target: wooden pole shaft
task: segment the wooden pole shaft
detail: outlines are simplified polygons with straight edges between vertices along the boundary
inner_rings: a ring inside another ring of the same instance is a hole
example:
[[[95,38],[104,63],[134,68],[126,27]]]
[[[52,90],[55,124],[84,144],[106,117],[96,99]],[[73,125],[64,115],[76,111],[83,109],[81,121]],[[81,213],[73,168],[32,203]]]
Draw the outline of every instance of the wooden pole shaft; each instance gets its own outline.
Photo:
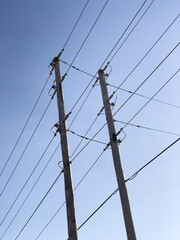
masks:
[[[111,146],[114,164],[116,175],[122,206],[125,224],[126,229],[127,237],[128,240],[136,240],[136,236],[131,213],[128,195],[127,189],[125,184],[123,171],[121,163],[119,148],[117,140],[115,127],[113,118],[111,108],[109,101],[109,99],[106,82],[105,75],[103,70],[99,70],[98,72],[100,80],[102,95],[105,111],[107,122],[108,127]]]
[[[67,131],[66,126],[65,115],[64,100],[62,87],[59,61],[58,57],[54,59],[55,69],[55,74],[57,90],[57,100],[59,116],[60,130],[61,147],[62,153],[64,172],[65,190],[66,204],[67,216],[68,230],[69,240],[78,240],[77,231],[76,219],[74,201],[74,197],[72,180],[71,171],[70,159],[69,155],[68,142]]]

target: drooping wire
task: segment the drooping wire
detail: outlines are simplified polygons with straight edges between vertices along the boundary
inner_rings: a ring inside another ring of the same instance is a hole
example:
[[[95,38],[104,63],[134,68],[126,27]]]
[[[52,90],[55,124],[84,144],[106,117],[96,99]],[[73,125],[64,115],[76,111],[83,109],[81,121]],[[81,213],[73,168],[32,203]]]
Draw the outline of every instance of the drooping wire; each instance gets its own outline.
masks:
[[[101,141],[92,139],[88,137],[86,137],[75,132],[69,129],[70,130],[66,130],[71,133],[72,133],[72,134],[77,136],[83,139],[88,140],[92,140],[93,142],[101,144],[106,145],[106,143]]]
[[[117,112],[119,112],[122,107],[131,99],[131,97],[135,96],[134,95],[144,84],[154,73],[165,61],[176,49],[179,45],[179,42],[166,56],[155,68],[145,79],[136,89],[127,99],[116,111],[113,115],[113,116],[117,114]]]
[[[180,136],[180,134],[167,131],[153,128],[144,126],[137,124],[139,125],[135,124],[134,124],[122,121],[114,119],[114,122],[118,122],[126,125],[126,124],[130,126],[132,126],[138,128],[144,129],[157,132],[168,134],[176,136]]]
[[[68,66],[69,66],[74,69],[85,74],[89,76],[94,77],[94,75],[89,73],[88,72],[81,69],[68,63],[65,61],[60,59],[59,61],[63,63]]]
[[[0,176],[2,175],[5,169],[13,154],[23,134],[25,130],[27,125],[30,120],[35,109],[37,105],[44,90],[47,84],[49,79],[52,74],[52,71],[51,71],[43,86],[37,99],[28,117],[22,130],[12,150],[4,166],[1,171]]]
[[[56,178],[53,183],[44,196],[36,208],[31,215],[22,228],[16,237],[15,240],[17,240],[21,234],[32,218],[41,205],[45,199],[56,183],[59,178],[63,172],[64,171],[61,171]]]
[[[90,0],[87,0],[87,1],[80,14],[75,24],[72,29],[72,30],[69,35],[65,43],[64,42],[63,50],[64,50],[72,35],[72,34],[74,31],[77,25],[80,20],[80,19],[82,16]]]
[[[130,180],[133,180],[138,174],[140,171],[141,171],[150,164],[161,155],[166,151],[180,140],[180,138],[177,139],[163,150],[157,155],[152,159],[144,165],[130,177],[124,181],[127,182]]]
[[[153,101],[164,104],[169,106],[174,107],[179,109],[180,107],[180,106],[176,105],[163,101],[153,98],[152,101]],[[133,93],[134,92],[123,88],[120,88],[116,86],[109,83],[107,83],[108,86],[121,90],[130,94],[131,94]],[[142,94],[134,93],[134,95],[144,98],[149,99],[151,98]]]
[[[53,95],[50,100],[41,117],[32,134],[22,153],[15,166],[8,179],[5,185],[0,194],[0,198],[1,197],[6,188],[9,183],[9,182],[11,179],[21,160],[28,147],[36,132],[39,127],[40,124],[45,115],[45,114],[47,111],[53,98],[54,98],[54,95]]]
[[[35,166],[31,172],[29,176],[25,182],[21,189],[17,195],[15,199],[11,205],[7,212],[3,218],[0,223],[0,225],[2,225],[4,221],[13,207],[16,202],[24,189],[32,176],[35,171],[40,163],[45,154],[50,146],[56,135],[55,133],[51,140],[48,144],[40,158]]]
[[[53,157],[57,151],[60,145],[59,143],[58,145],[55,149],[48,161],[44,167],[36,181],[33,185],[31,189],[24,200],[20,207],[18,209],[16,213],[13,218],[9,224],[0,238],[0,240],[2,240],[4,236],[12,224],[22,208],[32,192],[35,187],[40,179],[44,172],[48,166]]]
[[[124,129],[137,115],[146,107],[157,94],[171,81],[176,75],[180,70],[179,68],[166,82],[167,83],[163,84],[163,85],[149,100],[137,111],[139,112],[135,112],[137,113],[127,122],[123,128]]]

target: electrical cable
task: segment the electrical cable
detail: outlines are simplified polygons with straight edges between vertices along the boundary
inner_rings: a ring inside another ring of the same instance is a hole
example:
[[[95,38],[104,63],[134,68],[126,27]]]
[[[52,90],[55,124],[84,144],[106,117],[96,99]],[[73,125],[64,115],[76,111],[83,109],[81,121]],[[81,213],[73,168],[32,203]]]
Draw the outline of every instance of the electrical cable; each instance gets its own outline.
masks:
[[[100,67],[101,68],[104,64],[110,55],[118,44],[119,42],[122,38],[132,23],[137,16],[140,11],[144,5],[146,1],[144,1],[144,2],[139,9],[127,27],[121,36],[116,44],[110,52]],[[84,105],[93,89],[93,87],[94,87],[96,83],[95,83],[90,90],[85,99],[80,107],[69,127],[70,128],[77,117],[79,113]],[[92,79],[83,92],[75,103],[70,111],[71,113],[81,98],[89,87],[96,76],[97,72],[96,73],[93,77]],[[69,69],[70,69],[71,66],[72,68],[72,64],[68,64],[69,66],[68,70]],[[97,116],[92,125],[94,124],[98,117],[99,116]],[[149,5],[145,12],[148,12],[146,11],[150,8],[151,4],[150,7]],[[79,146],[79,144],[73,153],[74,155],[74,153],[77,149]],[[73,68],[77,70],[78,69],[79,71],[79,69],[73,66]],[[81,70],[83,72],[89,75],[91,75],[86,72]],[[81,144],[83,140],[79,143],[80,144]],[[66,65],[67,63],[63,61]],[[144,16],[145,13],[142,15]],[[126,38],[125,42],[127,40]],[[86,136],[87,132],[85,135]],[[97,82],[97,79],[96,80]]]
[[[15,240],[17,240],[23,231],[30,221],[34,215],[41,205],[51,190],[54,186],[57,181],[61,175],[63,171],[62,171],[58,174],[57,178],[56,178],[51,186],[42,199],[38,205],[29,218],[20,231],[16,237]]]
[[[73,134],[83,139],[87,140],[91,140],[96,143],[100,143],[101,144],[106,145],[106,143],[98,140],[91,139],[82,135],[79,134],[69,129],[70,130],[66,130]]]
[[[163,86],[149,99],[138,111],[137,113],[136,111],[136,113],[125,125],[122,129],[123,129],[137,116],[150,102],[166,85],[171,81],[180,70],[179,68],[166,82],[167,83],[163,84]]]
[[[113,115],[113,116],[119,112],[119,111],[131,98],[144,84],[153,74],[164,62],[175,50],[179,45],[180,43],[180,41],[166,56],[155,68],[145,79],[136,89],[131,95],[131,96],[127,98],[127,99],[116,111]]]
[[[180,140],[180,138],[179,138],[171,144],[155,157],[150,161],[142,167],[135,173],[129,178],[126,180],[124,181],[127,182],[130,180],[133,180],[137,175],[140,171],[141,171],[153,161],[163,153],[171,147]],[[93,213],[76,229],[78,230],[84,226],[93,216],[96,212],[100,210],[105,203],[110,200],[111,197],[115,195],[118,191],[119,189],[117,188],[116,190],[111,193]]]
[[[132,74],[136,69],[142,62],[146,57],[152,50],[161,39],[168,31],[172,26],[178,19],[180,15],[179,13],[177,16],[170,24],[160,36],[151,47],[141,59],[132,70],[127,76],[121,83],[118,87],[119,89]],[[117,92],[116,90],[115,93]]]
[[[10,175],[5,185],[0,194],[0,198],[1,197],[7,186],[12,177],[20,162],[30,143],[38,128],[41,122],[44,117],[44,116],[47,111],[54,96],[52,96],[49,102],[42,115],[32,134],[21,155],[13,170]]]
[[[153,128],[143,126],[138,124],[139,125],[135,124],[134,124],[118,120],[114,119],[114,122],[116,122],[129,125],[130,126],[137,127],[135,128],[140,128],[148,130],[157,132],[164,133],[176,136],[180,136],[180,134],[167,131]]]
[[[145,0],[141,6],[138,10],[133,18],[126,28],[125,30],[120,37],[108,55],[103,62],[99,68],[100,69],[101,69],[107,60],[118,44],[128,29],[135,19],[139,13],[140,11],[143,7],[147,0]],[[70,111],[71,113],[80,100],[91,84],[93,81],[95,77],[97,82],[96,74],[97,76],[98,71],[97,71],[89,83],[83,91],[79,98],[77,100],[71,109]],[[86,98],[87,99],[96,83],[96,81],[94,85],[93,85]],[[70,65],[68,69],[68,72],[71,67],[74,61],[70,64]],[[66,73],[67,75],[67,72]],[[83,104],[84,106],[84,103]]]
[[[39,95],[30,113],[20,134],[11,152],[2,170],[1,171],[0,176],[2,175],[6,167],[14,152],[24,132],[28,123],[29,122],[34,111],[36,107],[43,92],[47,84],[49,79],[52,74],[52,71],[51,71],[47,79],[44,84],[42,89],[41,90]]]
[[[89,0],[88,0],[85,5],[78,18],[75,24],[72,29],[72,30],[69,35],[65,43],[64,42],[63,50],[64,50],[72,35],[72,34],[74,31],[78,23],[86,8],[89,2]]]
[[[45,154],[50,146],[56,135],[55,133],[53,137],[51,140],[48,144],[40,158],[31,172],[29,176],[25,182],[21,189],[17,195],[15,199],[8,210],[3,218],[0,223],[0,227],[1,226],[11,210],[21,194],[24,189],[32,176],[35,171],[40,163]]]
[[[154,2],[156,0],[153,0],[146,9],[143,14],[132,29],[125,39],[116,51],[108,62],[109,65],[111,62],[117,54],[126,41],[134,30],[138,25],[147,12],[150,8]]]
[[[78,230],[82,228],[94,215],[97,211],[101,209],[104,204],[109,200],[110,200],[111,197],[115,195],[118,191],[118,188],[110,194],[103,202],[104,203],[100,204],[100,205],[86,220],[76,229]]]
[[[103,66],[114,50],[121,40],[131,25],[135,19],[138,15],[141,10],[147,1],[148,0],[145,0],[140,7],[130,22],[120,37],[110,52],[104,61],[102,65]]]
[[[104,3],[103,7],[98,15],[98,16],[92,26],[90,30],[86,36],[83,42],[75,56],[72,61],[70,65],[65,74],[66,76],[69,71],[72,65],[79,54],[85,43],[89,37],[89,36],[91,33],[93,29],[97,23],[106,6],[109,1],[110,0],[106,0],[105,5]]]
[[[12,224],[22,208],[30,195],[33,190],[37,184],[41,177],[44,172],[52,159],[54,155],[58,149],[60,145],[59,143],[58,145],[55,149],[48,161],[44,167],[36,181],[33,185],[31,189],[21,205],[18,210],[9,224],[0,238],[0,240],[2,240],[4,236]]]
[[[180,106],[176,105],[163,101],[156,99],[152,99],[152,101],[153,101],[164,104],[169,106],[174,107],[179,109],[180,107]],[[108,86],[121,90],[130,94],[131,94],[133,93],[134,92],[123,88],[120,88],[114,85],[107,83],[107,87]],[[151,98],[142,94],[134,93],[134,95],[144,98],[149,99]]]
[[[68,63],[65,61],[60,59],[59,61],[63,63],[68,66],[69,66],[74,69],[85,74],[89,76],[94,77],[94,75],[89,73],[88,72],[81,69]]]
[[[129,178],[125,180],[125,182],[129,182],[127,181],[132,180],[137,176],[137,174],[150,164],[161,155],[166,151],[180,140],[180,138],[177,139],[167,147],[163,150],[157,155],[152,159],[144,165],[130,177]]]
[[[77,184],[74,189],[75,192],[76,190],[79,186],[89,173],[98,161],[103,154],[105,152],[106,148],[104,149],[103,150],[93,163],[83,176]],[[59,212],[65,204],[66,202],[65,200],[54,214],[49,221],[41,231],[35,239],[36,240],[39,238],[44,231],[49,225]]]

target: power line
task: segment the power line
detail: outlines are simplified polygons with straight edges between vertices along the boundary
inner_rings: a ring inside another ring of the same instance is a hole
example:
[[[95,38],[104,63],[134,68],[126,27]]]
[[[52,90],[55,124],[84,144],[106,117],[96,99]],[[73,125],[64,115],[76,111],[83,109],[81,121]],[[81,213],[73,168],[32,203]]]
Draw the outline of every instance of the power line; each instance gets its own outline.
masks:
[[[129,90],[122,88],[116,86],[111,84],[107,83],[108,86],[121,90],[130,94],[134,93],[134,95],[144,98],[149,99],[151,98],[142,94],[139,94]],[[167,105],[172,107],[179,108],[180,108],[180,106],[176,105],[163,101],[156,99],[153,98],[152,101],[153,101]]]
[[[131,75],[141,63],[151,51],[161,39],[167,32],[177,20],[179,18],[180,14],[177,15],[177,16],[170,24],[160,36],[151,47],[141,59],[132,70],[127,76],[121,83],[118,87],[119,89]],[[115,94],[117,91],[116,89]]]
[[[121,40],[131,25],[135,19],[138,15],[141,10],[147,1],[148,0],[145,0],[136,13],[126,28],[118,40],[114,46],[111,50],[110,52],[104,61],[101,67],[99,68],[101,68],[110,56],[114,50]]]
[[[0,223],[0,225],[2,225],[4,221],[13,207],[16,202],[24,189],[27,184],[32,176],[36,169],[40,163],[45,154],[50,146],[56,135],[55,133],[53,137],[45,149],[43,153],[35,166],[31,172],[29,176],[25,182],[23,186],[17,195],[11,206],[8,210],[4,217]]]
[[[94,80],[94,75],[89,73],[88,72],[81,69],[68,63],[65,61],[60,59],[59,61],[63,63],[68,66],[69,66],[74,69],[87,75],[93,77]]]
[[[41,177],[44,172],[49,164],[53,157],[60,145],[59,143],[58,145],[55,149],[48,161],[44,167],[36,181],[33,185],[31,189],[21,205],[11,221],[4,232],[0,238],[0,240],[2,240],[4,236],[12,224],[22,208],[30,195],[33,190],[37,184]]]
[[[100,205],[86,220],[79,226],[77,230],[81,229],[95,214],[96,212],[100,210],[105,203],[109,200],[110,200],[111,197],[115,195],[118,191],[119,189],[118,188],[110,194]]]
[[[72,30],[69,35],[63,47],[63,51],[64,50],[68,42],[71,37],[71,36],[75,29],[78,23],[86,8],[89,2],[89,0],[88,0],[85,5],[80,14],[75,24],[72,29]]]
[[[162,151],[146,164],[137,171],[130,177],[126,180],[124,181],[127,182],[130,180],[133,180],[137,175],[140,171],[141,171],[156,159],[162,154],[166,151],[176,143],[180,140],[180,138],[179,138],[176,140]],[[84,222],[79,226],[77,230],[78,230],[84,226],[94,215],[97,211],[99,211],[106,202],[110,200],[111,197],[112,199],[112,195],[113,196],[117,193],[119,189],[118,188],[110,194],[100,205]]]
[[[131,95],[131,96],[127,98],[127,99],[116,111],[113,115],[114,116],[131,98],[143,85],[153,74],[164,62],[175,50],[179,45],[180,41],[166,56],[155,68],[145,79],[136,89]],[[115,92],[112,93],[115,94]]]
[[[139,9],[127,27],[115,45],[106,58],[100,67],[101,68],[104,64],[115,48],[118,44],[119,42],[122,38],[132,23],[137,16],[140,11],[144,5],[146,1],[144,1],[144,2]],[[82,108],[87,100],[93,89],[96,83],[95,81],[95,83],[90,90],[82,104],[79,109],[72,121],[69,127],[70,128],[77,117]],[[83,92],[75,103],[70,111],[70,114],[72,111],[75,107],[81,98],[89,87],[96,76],[97,72],[96,73],[95,75],[94,75],[92,79]],[[92,77],[92,74],[90,74],[77,68],[73,66],[73,68],[82,72],[88,75],[91,75]],[[67,64],[64,60],[63,63],[64,63],[70,66],[69,67],[70,69],[72,66],[72,64]],[[99,116],[97,116],[92,125],[95,123],[98,117]],[[78,145],[76,149],[75,148],[75,152],[79,146],[79,145]],[[80,145],[83,140],[79,143]],[[125,42],[127,40],[126,38]],[[149,9],[150,5],[148,8]],[[97,82],[97,79],[96,80]],[[91,130],[91,127],[90,128]],[[86,134],[85,135],[86,137]]]
[[[118,40],[114,46],[111,50],[110,52],[101,65],[99,69],[102,68],[102,67],[105,63],[109,57],[120,41],[132,23],[139,13],[142,8],[146,2],[148,0],[145,0],[141,6],[138,10],[133,18],[126,28],[124,32],[123,32]],[[97,71],[89,83],[83,91],[82,93],[73,106],[70,111],[71,113],[80,100],[91,84],[93,81],[95,77],[97,82],[96,74],[97,76],[98,71]],[[80,108],[82,108],[82,107],[92,91],[96,83],[95,81],[95,83],[90,90],[86,98],[86,100],[85,100]],[[74,61],[69,65],[68,72],[71,67]],[[67,75],[67,72],[66,73]],[[79,111],[78,112],[79,114]]]
[[[54,186],[57,181],[63,172],[62,170],[58,175],[57,177],[51,186],[42,199],[38,205],[29,218],[20,231],[16,237],[15,240],[17,240],[27,225],[34,215],[45,199],[51,190]]]
[[[173,52],[179,45],[179,42],[167,55],[157,66],[139,86],[131,95],[117,110],[113,115],[114,116],[116,115],[114,114],[118,114],[117,113],[129,100],[140,88],[152,75],[162,64]],[[75,155],[71,161],[75,161],[74,160],[89,144],[92,140],[90,141]],[[103,129],[106,124],[106,122],[96,133],[91,139],[94,139],[95,135],[96,137],[98,133]],[[95,120],[96,122],[96,119]]]
[[[74,189],[74,191],[76,190],[86,177],[95,165],[106,150],[108,148],[103,149],[103,150],[93,163],[83,176],[77,184]],[[35,239],[36,240],[39,238],[44,231],[49,225],[56,216],[60,210],[61,210],[64,205],[65,205],[66,201],[64,201],[55,213],[51,218],[44,228],[42,230]]]
[[[141,59],[132,70],[119,86],[118,88],[120,88],[123,84],[130,76],[136,69],[146,57],[156,45],[167,32],[177,20],[179,18],[180,14],[170,23],[170,24],[160,36],[151,47]],[[77,100],[73,106],[70,112],[72,112],[72,111],[80,100],[89,87],[96,76],[97,72],[96,73],[94,76],[92,74],[88,73],[85,71],[78,69],[82,72],[90,76],[93,76],[92,80],[90,82],[84,90],[83,92]],[[102,67],[108,58],[107,56],[106,58],[102,64],[99,69]],[[72,67],[71,64],[69,64],[64,61],[61,61],[71,67]],[[92,90],[92,88],[86,98],[87,99],[90,94]],[[77,70],[77,68],[73,66],[73,68]],[[124,44],[127,39],[127,37],[124,41]],[[86,102],[83,102],[83,106],[84,104]],[[121,37],[119,38],[122,38],[122,34]],[[94,83],[93,87],[95,85]],[[116,90],[115,94],[117,92]],[[77,117],[76,115],[75,119]],[[110,55],[109,53],[108,56]],[[77,114],[78,115],[79,111]],[[81,107],[82,109],[82,106]]]
[[[180,134],[175,133],[171,132],[158,129],[147,127],[143,126],[138,124],[139,125],[135,124],[134,124],[122,121],[114,119],[115,122],[118,122],[126,125],[127,123],[127,125],[135,127],[144,129],[157,132],[164,133],[176,136],[180,136]]]
[[[124,127],[123,128],[123,129],[137,116],[149,103],[164,87],[169,83],[180,70],[179,68],[166,82],[167,83],[163,84],[163,86],[149,99],[140,109],[128,122],[129,123],[126,123]]]
[[[82,48],[89,37],[89,36],[91,33],[93,29],[97,23],[106,6],[109,1],[110,0],[107,0],[103,6],[103,7],[98,15],[98,16],[92,26],[86,37],[83,42],[75,56],[72,61],[71,64],[69,64],[72,65],[79,54]],[[69,67],[66,72],[65,74],[66,76],[69,71],[71,67],[72,66],[69,66]]]
[[[125,180],[125,182],[129,182],[127,181],[132,180],[137,176],[137,174],[150,164],[161,155],[166,151],[180,140],[180,138],[177,139],[167,147],[163,150],[157,155],[152,159],[144,165],[130,177],[129,178]]]
[[[0,198],[1,197],[7,186],[14,173],[18,166],[21,160],[29,145],[39,126],[41,122],[44,117],[44,116],[47,111],[54,96],[55,95],[53,95],[50,100],[41,117],[32,134],[21,155],[13,170],[8,179],[5,185],[0,194]]]
[[[107,145],[107,143],[97,140],[92,139],[79,134],[69,129],[66,131],[68,131],[73,134],[83,139],[88,140],[92,140],[94,142],[99,143],[105,145]]]
[[[144,12],[143,14],[135,25],[125,39],[113,55],[109,61],[108,64],[112,63],[111,62],[117,54],[126,41],[134,30],[138,25],[142,19],[148,11],[152,5],[155,0],[151,1],[151,2],[147,8]]]
[[[49,79],[52,74],[52,71],[51,71],[48,77],[43,86],[43,88],[42,88],[38,97],[29,115],[21,132],[11,152],[2,170],[1,171],[0,176],[2,175],[6,167],[14,152],[24,132],[28,123],[29,122],[36,107],[43,92],[47,84]]]

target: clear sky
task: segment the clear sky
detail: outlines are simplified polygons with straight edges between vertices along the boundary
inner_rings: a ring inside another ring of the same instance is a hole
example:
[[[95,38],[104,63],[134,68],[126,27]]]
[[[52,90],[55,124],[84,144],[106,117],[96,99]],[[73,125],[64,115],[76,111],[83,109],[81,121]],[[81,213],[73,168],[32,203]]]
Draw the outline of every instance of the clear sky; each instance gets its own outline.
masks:
[[[1,1],[0,14],[0,64],[1,68],[0,109],[0,151],[1,155],[0,170],[2,170],[9,156],[49,74],[48,66],[52,59],[60,52],[85,4],[85,0],[64,0],[14,1]],[[127,182],[127,186],[136,233],[138,240],[180,240],[179,204],[180,200],[179,183],[179,171],[180,167],[179,158],[180,150],[178,142],[136,176],[132,181]],[[37,206],[61,170],[58,166],[58,162],[62,160],[61,152],[59,148],[16,217],[5,234],[4,233],[45,166],[59,142],[58,134],[50,146],[30,179],[5,219],[4,218],[53,136],[50,130],[58,120],[57,102],[55,96],[7,186],[0,198],[0,204],[1,208],[0,221],[4,220],[0,227],[0,239],[9,240],[14,240]],[[154,98],[164,102],[152,101],[132,120],[133,124],[170,132],[176,135],[149,130],[127,125],[124,130],[126,137],[120,145],[120,150],[124,174],[126,179],[178,138],[180,131],[180,100],[179,96],[180,82],[180,76],[179,71],[164,88]],[[167,28],[179,14],[180,6],[180,0],[155,0],[142,19],[117,54],[111,62],[112,71],[107,81],[110,85],[119,86],[137,64]],[[94,75],[98,70],[142,4],[143,0],[109,0],[103,12],[73,64],[76,67]],[[78,227],[117,187],[111,151],[108,148],[75,192],[75,205]],[[56,240],[60,239],[64,240],[68,238],[65,206],[61,209],[41,235],[37,237],[65,200],[63,174],[18,238],[20,240]],[[87,240],[127,239],[124,224],[119,194],[117,192],[78,232],[79,239]],[[180,17],[174,23],[122,86],[124,90],[134,91],[143,82],[178,43],[180,38]],[[53,72],[18,144],[0,178],[0,190],[2,191],[13,170],[21,156],[30,138],[50,99],[48,92],[54,82],[54,72]],[[61,57],[62,60],[71,63],[106,1],[100,1],[90,0]],[[178,46],[172,53],[137,92],[144,96],[152,97],[179,68],[180,50]],[[103,106],[100,87],[98,83],[93,89],[82,109],[69,129],[83,136]],[[71,68],[63,83],[65,106],[66,114],[70,111],[72,107],[92,78],[84,73]],[[91,142],[76,158],[72,164],[73,187],[75,187],[86,172],[106,146],[99,143]],[[122,108],[113,118],[119,121],[128,122],[134,115],[149,99],[135,95]],[[120,89],[112,99],[116,104],[112,110],[114,114],[118,109],[131,94]],[[116,47],[115,52],[145,11],[152,1],[147,0],[139,14]],[[69,127],[92,86],[94,80],[91,85],[73,110],[66,122]],[[87,137],[91,138],[106,121],[104,112],[98,118]],[[81,138],[68,132],[70,155],[73,153]],[[94,139],[107,143],[109,142],[107,125]],[[69,67],[61,62],[61,71],[63,76]],[[116,131],[125,126],[121,122],[116,122]],[[115,90],[112,86],[108,86],[109,95]],[[86,144],[88,140],[84,140],[77,152]],[[125,134],[121,133],[118,138],[123,139]],[[111,71],[109,66],[105,72]]]

